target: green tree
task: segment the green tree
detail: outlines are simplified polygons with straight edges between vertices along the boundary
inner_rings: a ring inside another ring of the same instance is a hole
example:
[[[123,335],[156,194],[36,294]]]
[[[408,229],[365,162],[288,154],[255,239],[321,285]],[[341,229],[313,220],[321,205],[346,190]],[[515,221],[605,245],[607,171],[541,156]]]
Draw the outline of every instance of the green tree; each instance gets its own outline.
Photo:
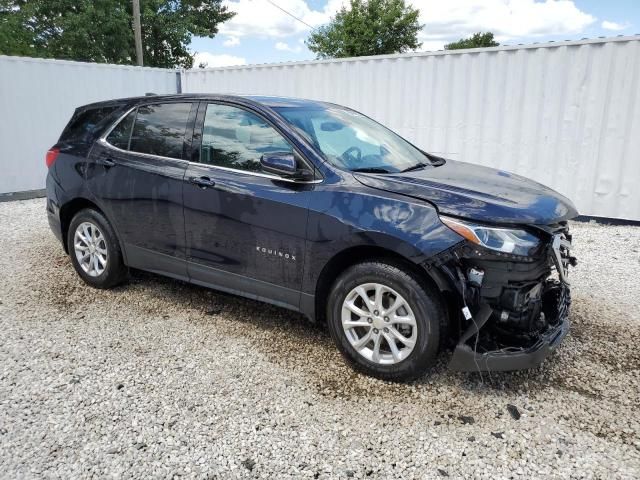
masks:
[[[0,0],[0,54],[65,59],[106,63],[135,64],[135,50],[132,20],[132,5],[130,0]],[[222,5],[222,0],[141,0],[141,23],[145,66],[192,68],[194,58],[187,49],[193,36],[213,37],[218,31],[218,25],[235,15]]]
[[[490,32],[483,33],[479,32],[472,35],[471,37],[450,43],[444,46],[444,50],[467,49],[475,48],[494,47],[501,45],[494,40],[494,34]]]
[[[418,20],[419,10],[405,4],[405,0],[351,0],[348,8],[343,6],[332,19],[330,23],[319,28],[312,33],[306,41],[308,48],[316,54],[317,58],[334,58],[401,53],[419,48],[421,44],[417,38],[418,33],[422,27]]]
[[[17,2],[9,0],[0,0],[0,54],[4,54],[25,56],[29,55],[32,38],[32,33],[26,29],[23,21],[25,17],[29,18],[31,5],[22,5],[23,9],[19,16],[13,10]]]

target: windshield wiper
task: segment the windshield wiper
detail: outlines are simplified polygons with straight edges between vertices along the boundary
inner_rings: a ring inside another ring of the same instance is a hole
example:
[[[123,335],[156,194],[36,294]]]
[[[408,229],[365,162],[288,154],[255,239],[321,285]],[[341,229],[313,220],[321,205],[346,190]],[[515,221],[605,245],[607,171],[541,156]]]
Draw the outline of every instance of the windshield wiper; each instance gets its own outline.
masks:
[[[421,169],[422,169],[432,165],[424,163],[421,162],[416,164],[401,171],[400,173],[403,173]]]
[[[359,168],[351,169],[351,172],[370,173],[390,173],[390,171],[384,168],[378,167],[363,167]]]

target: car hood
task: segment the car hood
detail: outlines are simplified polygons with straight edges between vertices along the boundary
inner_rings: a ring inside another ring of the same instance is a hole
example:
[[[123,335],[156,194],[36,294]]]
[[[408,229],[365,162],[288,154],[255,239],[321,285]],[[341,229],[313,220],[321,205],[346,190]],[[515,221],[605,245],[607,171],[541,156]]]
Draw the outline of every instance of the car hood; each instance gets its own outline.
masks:
[[[572,202],[557,192],[534,181],[508,172],[457,161],[447,160],[443,165],[405,173],[391,174],[372,174],[354,173],[355,178],[360,182],[370,187],[412,197],[433,203],[441,213],[483,222],[506,224],[525,224],[548,225],[575,217],[578,213]]]

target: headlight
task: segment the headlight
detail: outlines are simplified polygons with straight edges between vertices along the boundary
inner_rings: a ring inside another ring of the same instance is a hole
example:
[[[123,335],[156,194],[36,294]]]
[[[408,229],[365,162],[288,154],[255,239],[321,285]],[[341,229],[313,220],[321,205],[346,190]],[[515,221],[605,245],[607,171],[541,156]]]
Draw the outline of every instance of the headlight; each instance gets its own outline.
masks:
[[[469,241],[475,244],[480,245],[489,249],[505,253],[522,256],[530,256],[540,243],[538,238],[524,230],[492,227],[476,224],[456,219],[440,216],[442,222],[457,233]]]

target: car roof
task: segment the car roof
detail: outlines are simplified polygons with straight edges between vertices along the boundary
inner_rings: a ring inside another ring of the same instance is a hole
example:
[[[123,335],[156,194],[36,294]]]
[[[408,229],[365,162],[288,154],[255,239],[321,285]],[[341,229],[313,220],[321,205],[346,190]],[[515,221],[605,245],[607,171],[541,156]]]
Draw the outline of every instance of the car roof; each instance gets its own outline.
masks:
[[[246,98],[271,108],[276,107],[301,107],[305,108],[312,107],[321,107],[329,105],[329,103],[314,100],[280,96],[270,96],[248,95],[242,95],[241,98]]]
[[[330,106],[330,103],[313,100],[280,96],[250,95],[201,94],[163,94],[162,95],[150,94],[143,96],[122,98],[92,103],[81,107],[82,109],[89,108],[94,108],[111,105],[118,105],[144,103],[156,103],[157,101],[186,100],[225,100],[234,101],[242,103],[250,103],[262,105],[271,108],[320,108]]]

